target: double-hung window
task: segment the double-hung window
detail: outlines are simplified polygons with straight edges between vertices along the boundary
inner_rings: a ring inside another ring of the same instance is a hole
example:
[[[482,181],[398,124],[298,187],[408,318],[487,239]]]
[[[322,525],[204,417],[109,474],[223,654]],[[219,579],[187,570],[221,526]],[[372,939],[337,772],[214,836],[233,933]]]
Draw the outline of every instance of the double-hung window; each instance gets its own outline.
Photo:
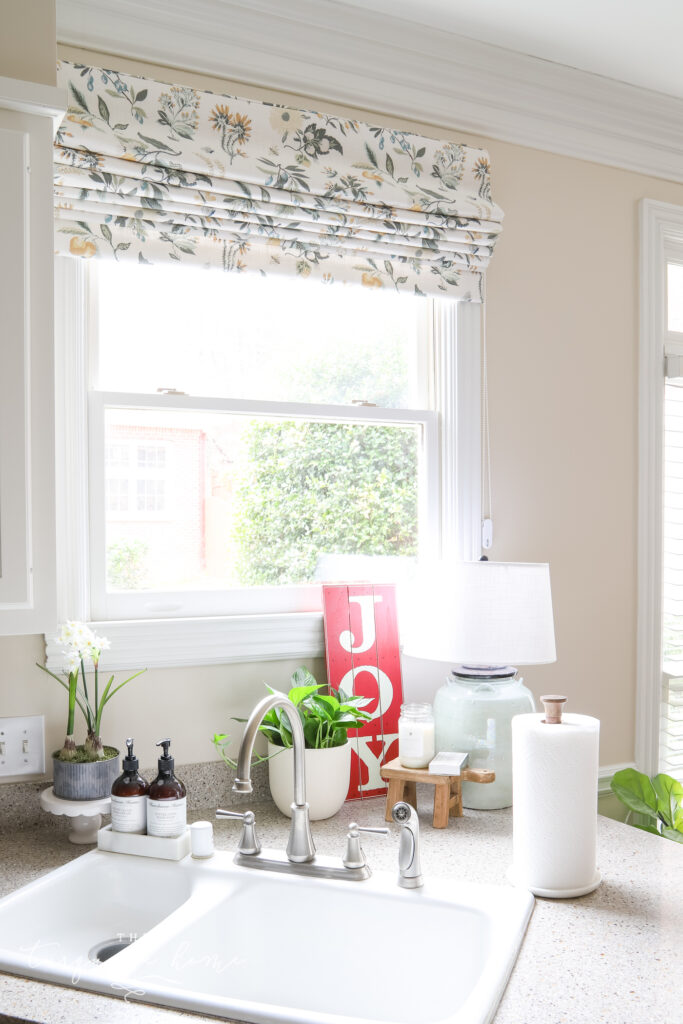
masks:
[[[61,544],[64,613],[106,623],[124,662],[139,659],[143,641],[146,664],[200,663],[322,654],[321,582],[343,580],[402,581],[420,556],[479,556],[479,306],[363,288],[191,268],[58,259],[61,334],[62,456],[70,488],[62,497]]]

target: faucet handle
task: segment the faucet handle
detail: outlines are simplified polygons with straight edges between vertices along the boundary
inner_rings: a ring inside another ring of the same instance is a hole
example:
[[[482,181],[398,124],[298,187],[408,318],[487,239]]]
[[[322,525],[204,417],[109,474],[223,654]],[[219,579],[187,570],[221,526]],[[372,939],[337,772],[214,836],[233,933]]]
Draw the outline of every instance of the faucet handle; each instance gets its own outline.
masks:
[[[364,833],[388,835],[390,829],[383,827],[374,827],[360,826],[353,821],[349,826],[349,831],[347,835],[346,849],[343,861],[344,866],[349,869],[354,868],[360,868],[365,866],[366,862],[365,856],[360,843],[360,832]]]
[[[261,852],[261,846],[255,831],[255,814],[251,811],[242,812],[225,810],[219,808],[216,812],[216,818],[227,818],[240,820],[243,822],[243,826],[238,847],[238,852],[244,854],[251,855],[255,855]]]

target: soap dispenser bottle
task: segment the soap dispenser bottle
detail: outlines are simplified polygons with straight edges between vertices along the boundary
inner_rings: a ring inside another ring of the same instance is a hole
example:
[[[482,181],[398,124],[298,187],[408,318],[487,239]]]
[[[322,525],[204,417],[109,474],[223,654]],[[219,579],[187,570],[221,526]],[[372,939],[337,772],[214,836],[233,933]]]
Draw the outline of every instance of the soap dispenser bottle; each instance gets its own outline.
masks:
[[[144,834],[146,830],[148,782],[139,773],[139,762],[133,751],[133,738],[126,739],[127,755],[122,762],[123,773],[113,783],[111,794],[111,826],[113,831]]]
[[[164,739],[155,745],[163,747],[163,752],[158,761],[158,775],[150,785],[147,803],[147,834],[152,836],[167,837],[181,836],[186,831],[186,790],[184,784],[174,776],[174,759],[169,755],[170,739]]]

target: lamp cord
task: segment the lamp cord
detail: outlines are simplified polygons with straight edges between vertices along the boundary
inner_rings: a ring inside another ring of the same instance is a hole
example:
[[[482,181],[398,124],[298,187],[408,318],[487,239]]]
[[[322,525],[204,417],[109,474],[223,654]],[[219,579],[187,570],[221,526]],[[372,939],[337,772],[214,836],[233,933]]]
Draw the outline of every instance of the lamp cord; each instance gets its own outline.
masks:
[[[492,526],[493,522],[492,511],[491,464],[489,418],[489,404],[487,366],[486,282],[485,276],[483,286],[482,319],[482,429],[481,504],[482,526],[482,546],[490,549],[492,541]],[[484,524],[489,521],[489,531],[484,530]]]

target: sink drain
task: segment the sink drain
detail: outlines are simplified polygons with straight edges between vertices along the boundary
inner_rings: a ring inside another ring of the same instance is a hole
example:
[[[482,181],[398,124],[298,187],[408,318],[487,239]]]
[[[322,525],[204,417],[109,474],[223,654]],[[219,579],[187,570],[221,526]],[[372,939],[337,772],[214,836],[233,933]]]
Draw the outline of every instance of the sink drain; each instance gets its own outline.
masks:
[[[132,933],[127,935],[121,934],[98,943],[90,949],[88,956],[91,961],[97,963],[104,963],[118,953],[127,948],[138,938],[137,934]]]

